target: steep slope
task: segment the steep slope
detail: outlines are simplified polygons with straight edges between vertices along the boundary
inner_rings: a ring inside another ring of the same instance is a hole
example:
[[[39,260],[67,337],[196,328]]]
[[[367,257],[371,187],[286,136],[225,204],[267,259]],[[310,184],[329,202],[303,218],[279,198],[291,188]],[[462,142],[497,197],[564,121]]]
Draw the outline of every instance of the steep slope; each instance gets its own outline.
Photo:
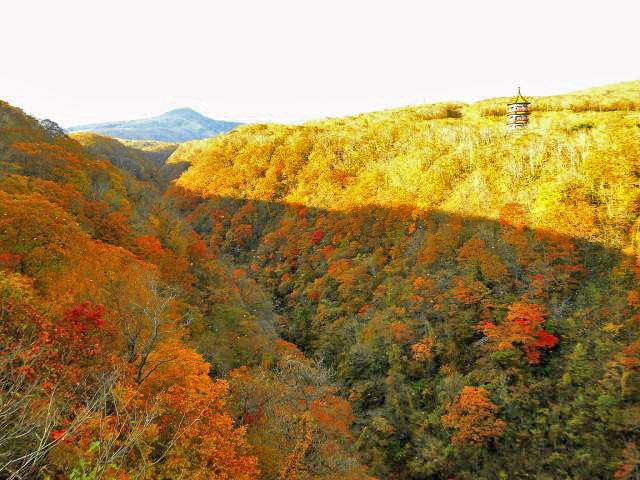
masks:
[[[69,136],[76,140],[88,150],[97,155],[105,157],[114,165],[131,173],[139,180],[150,180],[160,188],[164,189],[173,180],[179,177],[187,168],[187,163],[177,163],[167,164],[166,161],[175,150],[179,144],[165,142],[130,140],[122,140],[89,132],[77,132]]]
[[[276,337],[273,325],[280,321],[260,288],[239,269],[221,260],[176,211],[171,200],[162,200],[157,179],[159,166],[136,150],[108,137],[91,134],[72,139],[51,121],[39,122],[4,102],[0,102],[0,427],[0,478],[172,478],[252,480],[305,471],[304,478],[368,478],[349,450],[350,404],[336,396],[330,374],[320,365],[305,358],[296,347]]]
[[[640,271],[637,264],[640,203],[640,142],[639,81],[564,96],[532,100],[535,111],[528,131],[512,135],[505,132],[502,101],[412,107],[294,126],[272,125],[244,126],[216,138],[181,145],[170,159],[192,165],[166,194],[187,212],[195,230],[223,255],[241,264],[260,285],[269,290],[284,321],[278,327],[284,337],[336,370],[341,394],[351,401],[356,418],[353,427],[356,449],[381,478],[437,479],[554,478],[626,478],[637,469],[640,422]]]
[[[177,143],[155,141],[129,140],[120,139],[120,142],[127,146],[140,151],[142,155],[151,160],[159,167],[158,174],[159,179],[164,182],[165,187],[173,180],[178,178],[188,167],[188,164],[184,162],[170,163],[166,162],[171,155],[178,147]]]
[[[162,166],[179,145],[177,143],[143,140],[132,140],[120,139],[120,142],[127,146],[143,152],[144,156],[154,161],[158,166]]]
[[[451,212],[497,218],[502,205],[515,202],[526,206],[530,225],[619,246],[630,241],[637,199],[637,168],[634,161],[640,130],[640,104],[625,103],[617,110],[610,110],[609,96],[574,95],[561,96],[556,103],[568,106],[566,110],[533,112],[529,131],[521,135],[507,135],[503,117],[474,115],[492,100],[465,107],[460,104],[419,106],[305,124],[301,126],[267,125],[242,126],[228,135],[181,145],[168,161],[190,162],[192,166],[177,184],[196,192],[238,198],[280,201],[330,209],[348,208],[358,205],[411,205],[422,209],[437,208]],[[622,84],[625,95],[640,94],[640,81]],[[591,110],[575,112],[575,106],[595,101],[600,97],[606,104],[594,103]],[[533,97],[533,108],[542,108]]]
[[[236,122],[221,121],[208,118],[189,108],[184,108],[171,111],[155,117],[126,121],[118,121],[76,126],[66,129],[70,132],[88,131],[113,137],[132,140],[151,140],[169,142],[178,142],[211,137],[231,130],[241,124]]]
[[[114,166],[121,168],[131,173],[139,180],[148,180],[152,178],[158,165],[146,156],[140,151],[126,146],[121,142],[110,137],[89,132],[78,132],[69,136],[76,140],[89,151],[97,155],[102,155],[108,159]]]

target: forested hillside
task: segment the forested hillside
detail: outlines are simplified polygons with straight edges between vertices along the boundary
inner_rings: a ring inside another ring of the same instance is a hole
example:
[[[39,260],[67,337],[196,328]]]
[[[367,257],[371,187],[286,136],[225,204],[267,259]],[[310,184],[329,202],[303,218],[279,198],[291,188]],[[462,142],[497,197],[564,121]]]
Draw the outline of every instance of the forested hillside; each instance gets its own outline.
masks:
[[[555,97],[533,98],[530,129],[509,135],[504,128],[505,99],[417,106],[295,125],[243,125],[224,135],[178,145],[122,141],[91,133],[66,134],[53,121],[38,121],[0,101],[0,478],[304,480],[365,479],[633,479],[640,474],[640,214],[640,81],[636,81]]]
[[[170,159],[192,165],[166,193],[216,255],[242,266],[247,275],[269,292],[282,319],[277,328],[283,338],[336,371],[340,395],[352,404],[354,447],[379,478],[435,479],[524,478],[553,479],[633,478],[638,474],[640,417],[640,290],[638,286],[640,108],[640,82],[634,81],[558,97],[533,98],[530,129],[511,136],[504,131],[505,98],[468,105],[455,103],[419,106],[297,125],[250,125],[215,138],[181,145]]]
[[[277,337],[274,326],[280,321],[269,300],[243,270],[223,262],[175,209],[173,200],[160,197],[166,183],[161,166],[143,151],[94,134],[69,138],[53,121],[39,121],[0,101],[0,478],[135,479],[213,478],[234,480],[265,478],[366,478],[366,474],[349,450],[351,414],[348,402],[337,395],[332,374],[323,364],[306,359],[295,346]]]

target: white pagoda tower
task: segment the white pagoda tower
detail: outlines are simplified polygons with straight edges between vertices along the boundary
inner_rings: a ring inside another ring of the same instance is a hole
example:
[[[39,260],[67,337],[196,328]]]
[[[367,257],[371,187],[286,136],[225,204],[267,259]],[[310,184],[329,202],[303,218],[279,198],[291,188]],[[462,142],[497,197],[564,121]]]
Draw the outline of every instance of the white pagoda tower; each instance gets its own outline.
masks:
[[[507,124],[509,129],[512,130],[526,128],[528,124],[530,112],[529,107],[530,104],[525,97],[523,97],[518,86],[518,95],[508,104],[507,115]]]

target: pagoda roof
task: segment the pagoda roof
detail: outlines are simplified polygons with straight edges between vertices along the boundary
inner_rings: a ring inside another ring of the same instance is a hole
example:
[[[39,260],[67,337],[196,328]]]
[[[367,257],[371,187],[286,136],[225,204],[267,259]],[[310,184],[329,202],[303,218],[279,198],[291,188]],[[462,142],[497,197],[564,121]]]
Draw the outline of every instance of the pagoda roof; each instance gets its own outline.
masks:
[[[520,103],[529,104],[528,100],[521,94],[520,87],[518,87],[518,93],[516,97],[507,104],[510,105]]]

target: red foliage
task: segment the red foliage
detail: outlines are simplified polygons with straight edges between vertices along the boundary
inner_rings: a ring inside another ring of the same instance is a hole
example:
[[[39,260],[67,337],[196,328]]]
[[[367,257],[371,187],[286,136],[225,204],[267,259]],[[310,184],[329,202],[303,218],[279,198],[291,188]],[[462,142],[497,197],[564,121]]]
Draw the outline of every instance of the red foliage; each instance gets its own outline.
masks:
[[[321,252],[327,257],[331,255],[335,249],[336,248],[332,245],[328,245],[321,249]]]
[[[324,232],[320,230],[316,230],[312,233],[311,238],[311,240],[312,244],[316,244],[320,242],[323,238],[325,234],[324,233]]]
[[[65,352],[62,358],[65,364],[74,364],[89,360],[94,361],[104,348],[104,335],[103,328],[105,324],[104,316],[105,310],[103,306],[86,302],[66,310],[61,320],[52,327],[51,340],[57,352]]]
[[[490,322],[483,322],[477,328],[483,332],[491,341],[490,345],[496,350],[508,350],[513,348],[515,344],[520,345],[524,351],[530,364],[537,364],[540,360],[540,348],[549,349],[558,344],[558,338],[541,328],[546,315],[541,305],[535,304],[517,303],[509,306],[509,310],[506,319],[500,326]]]
[[[51,433],[51,439],[55,441],[63,437],[66,432],[67,431],[63,429],[59,429],[57,430],[53,430]]]

